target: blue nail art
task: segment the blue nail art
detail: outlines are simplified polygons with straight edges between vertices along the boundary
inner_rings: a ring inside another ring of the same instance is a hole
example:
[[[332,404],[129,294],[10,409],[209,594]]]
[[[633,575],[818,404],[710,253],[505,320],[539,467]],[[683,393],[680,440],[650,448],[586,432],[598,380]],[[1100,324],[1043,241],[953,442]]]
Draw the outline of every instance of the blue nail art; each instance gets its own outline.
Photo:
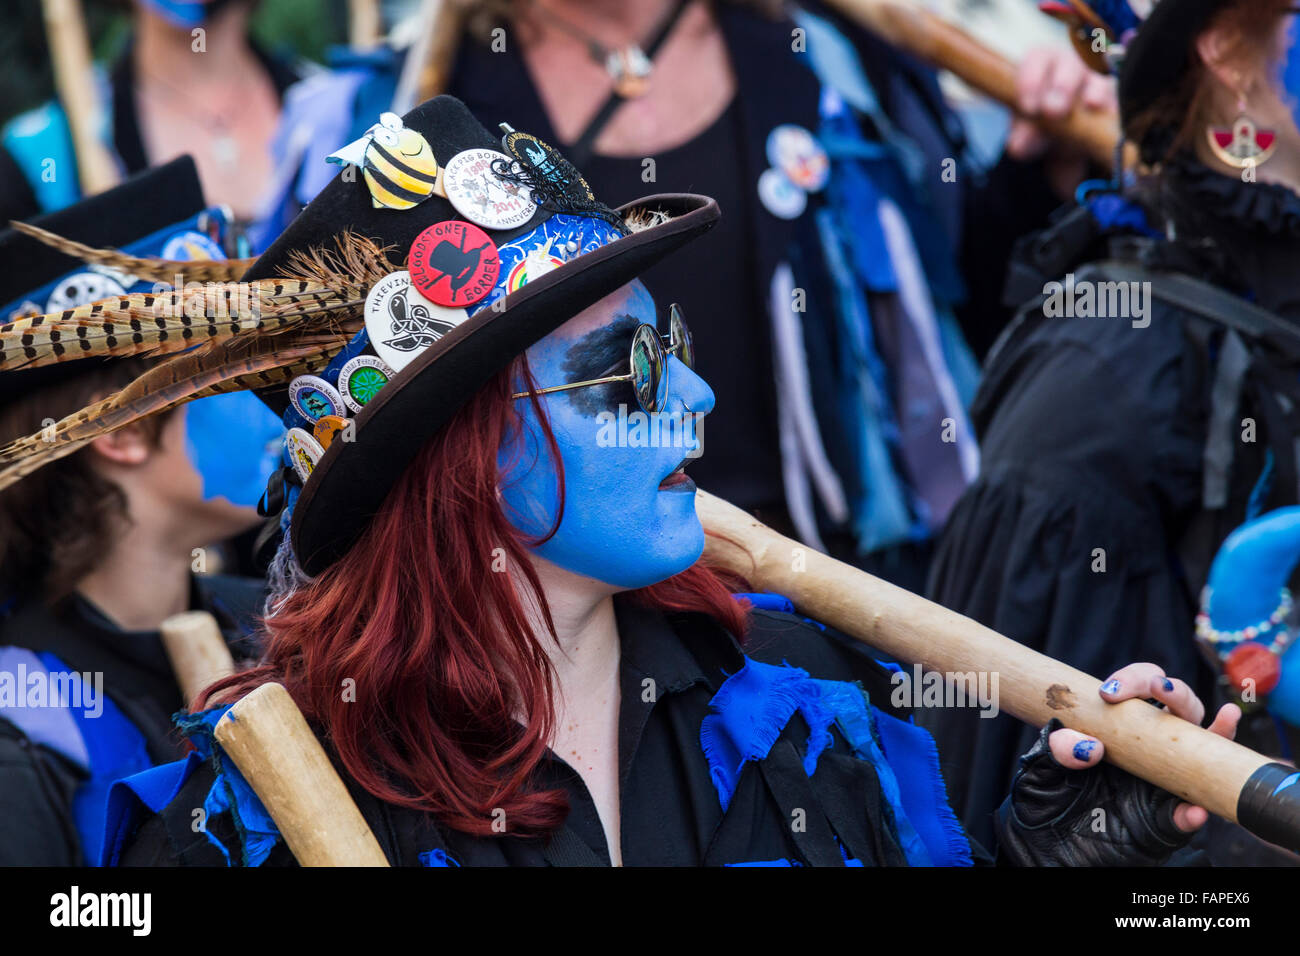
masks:
[[[1096,745],[1096,741],[1090,740],[1082,740],[1077,742],[1073,749],[1073,755],[1077,760],[1085,762],[1089,760]]]
[[[1112,679],[1104,683],[1101,688],[1101,691],[1110,694],[1115,694],[1119,692],[1121,686],[1119,681]]]
[[[1174,691],[1174,685],[1172,681],[1166,678],[1163,684],[1165,692],[1170,692]]]

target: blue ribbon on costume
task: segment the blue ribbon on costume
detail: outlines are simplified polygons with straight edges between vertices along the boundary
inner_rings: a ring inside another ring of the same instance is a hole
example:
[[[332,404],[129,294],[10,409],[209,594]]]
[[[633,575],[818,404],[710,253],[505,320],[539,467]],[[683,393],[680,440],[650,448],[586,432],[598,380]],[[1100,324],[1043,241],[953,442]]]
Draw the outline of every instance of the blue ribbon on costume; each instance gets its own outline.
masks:
[[[911,866],[971,866],[970,843],[948,802],[933,740],[926,731],[873,708],[865,691],[855,683],[814,679],[801,668],[765,664],[746,657],[744,666],[724,682],[710,702],[711,712],[701,724],[701,742],[723,810],[728,808],[745,762],[764,760],[792,716],[799,712],[810,729],[804,759],[804,771],[812,778],[821,754],[833,743],[830,727],[834,724],[857,757],[872,763],[901,848]]]
[[[257,867],[264,862],[280,839],[279,831],[260,799],[232,761],[227,760],[214,738],[215,725],[233,705],[226,705],[194,714],[180,713],[174,716],[174,722],[193,743],[201,758],[212,761],[216,778],[203,804],[207,819],[230,810],[240,844],[242,866]],[[209,842],[220,850],[228,865],[232,865],[230,850],[205,827],[204,833]]]

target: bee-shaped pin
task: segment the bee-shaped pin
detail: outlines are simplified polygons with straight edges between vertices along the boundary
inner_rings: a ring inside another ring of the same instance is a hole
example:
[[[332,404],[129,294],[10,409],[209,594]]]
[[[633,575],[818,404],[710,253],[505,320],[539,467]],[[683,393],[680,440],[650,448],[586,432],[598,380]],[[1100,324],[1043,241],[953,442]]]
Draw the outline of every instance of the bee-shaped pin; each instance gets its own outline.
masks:
[[[403,210],[411,208],[428,198],[434,191],[438,173],[438,165],[428,141],[418,132],[405,127],[400,116],[385,111],[378,122],[360,138],[327,157],[327,161],[341,165],[354,165],[361,168],[375,207]]]

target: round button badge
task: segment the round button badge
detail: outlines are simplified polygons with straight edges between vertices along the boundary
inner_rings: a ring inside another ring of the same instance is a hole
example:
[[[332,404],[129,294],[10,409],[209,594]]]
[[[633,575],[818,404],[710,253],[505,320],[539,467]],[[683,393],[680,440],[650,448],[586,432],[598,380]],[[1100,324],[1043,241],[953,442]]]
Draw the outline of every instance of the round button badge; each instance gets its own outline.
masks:
[[[464,308],[485,298],[494,288],[500,269],[499,251],[484,231],[473,224],[457,220],[448,220],[429,227],[419,234],[411,245],[408,261],[410,282],[420,294],[436,305]]]
[[[55,312],[73,308],[103,299],[126,294],[123,285],[113,277],[95,272],[79,272],[60,281],[51,292],[45,307],[45,312]]]
[[[410,273],[404,270],[389,274],[373,286],[368,293],[364,309],[365,324],[370,343],[390,376],[410,363],[417,355],[467,318],[464,308],[451,308],[435,304],[424,297],[412,285]],[[344,385],[346,371],[359,360],[353,358],[340,372],[340,388]]]
[[[286,447],[291,465],[301,481],[305,484],[314,468],[324,454],[324,449],[316,438],[302,428],[295,427],[288,430],[286,434]]]
[[[794,184],[780,169],[769,168],[760,175],[758,182],[758,190],[761,201],[770,213],[782,219],[795,219],[803,213],[807,205],[807,193]]]
[[[795,185],[810,192],[817,192],[825,186],[830,174],[830,164],[827,154],[811,132],[800,126],[792,124],[784,124],[773,128],[766,142],[766,157],[773,166],[783,171]]]
[[[395,373],[389,365],[376,356],[362,355],[349,360],[342,368],[339,375],[339,390],[344,402],[354,413],[359,411],[377,395]]]
[[[476,148],[459,152],[445,164],[442,175],[442,185],[448,199],[459,214],[482,227],[495,230],[508,230],[524,225],[532,219],[538,207],[530,200],[528,188],[501,180],[492,169],[494,161],[510,165],[510,158],[498,151],[486,148]]]
[[[327,449],[338,435],[342,433],[348,426],[348,420],[342,417],[334,415],[326,415],[317,421],[312,428],[312,434],[323,449]]]
[[[304,417],[310,421],[315,422],[327,415],[345,415],[345,407],[339,392],[324,379],[314,375],[300,375],[293,379],[289,386],[289,399],[294,408]]]

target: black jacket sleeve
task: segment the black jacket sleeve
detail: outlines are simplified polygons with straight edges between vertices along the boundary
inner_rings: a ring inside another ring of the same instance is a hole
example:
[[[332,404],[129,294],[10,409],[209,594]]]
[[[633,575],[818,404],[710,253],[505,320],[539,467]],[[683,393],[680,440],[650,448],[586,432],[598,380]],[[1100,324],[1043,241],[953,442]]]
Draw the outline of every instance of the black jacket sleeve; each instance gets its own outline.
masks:
[[[1199,503],[1200,442],[1195,421],[1185,413],[1184,398],[1190,388],[1179,322],[1156,307],[1145,329],[1117,319],[1047,319],[1043,333],[1000,363],[982,387],[982,399],[994,398],[983,429],[981,475],[957,504],[938,546],[928,589],[935,600],[1027,646],[1101,678],[1130,662],[1152,661],[1205,695],[1208,675],[1192,641],[1194,600],[1177,558],[1181,530]],[[992,845],[992,815],[1009,791],[1019,756],[1032,747],[1037,731],[1004,714],[988,720],[969,709],[926,708],[917,717],[936,737],[954,808],[977,839]]]
[[[84,776],[77,768],[45,747],[33,744],[20,730],[7,721],[0,719],[0,866],[79,866],[83,864],[80,842],[71,811],[73,795]]]

